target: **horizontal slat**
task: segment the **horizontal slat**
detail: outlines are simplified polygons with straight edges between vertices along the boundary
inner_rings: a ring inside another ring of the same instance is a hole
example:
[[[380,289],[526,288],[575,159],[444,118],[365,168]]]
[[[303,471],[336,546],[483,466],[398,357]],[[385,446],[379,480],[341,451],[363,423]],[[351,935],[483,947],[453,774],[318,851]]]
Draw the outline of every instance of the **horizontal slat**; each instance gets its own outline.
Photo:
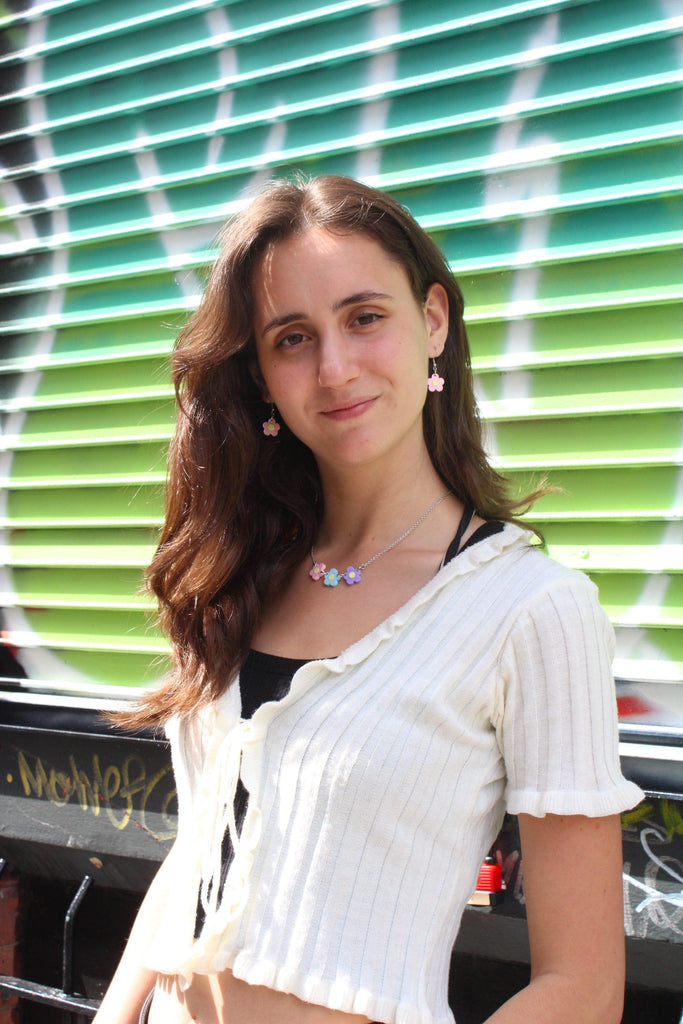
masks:
[[[131,278],[175,275],[184,269],[200,267],[216,257],[211,247],[212,235],[207,227],[199,228],[195,225],[174,230],[170,236],[157,230],[150,207],[141,212],[135,233],[123,220],[116,228],[116,208],[111,212],[109,225],[97,224],[107,213],[107,205],[100,202],[94,207],[95,216],[91,227],[94,233],[94,242],[85,246],[74,245],[67,270],[60,269],[49,253],[34,254],[37,263],[34,274],[27,280],[25,262],[21,259],[7,259],[7,272],[0,294],[9,296],[39,291],[43,288],[58,289]],[[80,212],[85,218],[91,210],[83,207]],[[79,218],[71,218],[74,228]]]
[[[98,0],[46,0],[42,3],[37,0],[30,7],[13,12],[4,12],[0,17],[0,28],[18,27],[49,16],[53,16],[63,11],[84,7],[98,2]]]
[[[34,334],[23,334],[5,338],[0,349],[0,373],[30,372],[48,367],[105,364],[121,360],[130,361],[168,355],[172,347],[175,331],[172,325],[156,317],[136,317],[129,321],[121,319],[104,324],[66,327],[57,331],[47,352],[41,349]],[[184,318],[178,317],[177,328]]]
[[[70,444],[83,445],[106,445],[130,442],[165,441],[171,437],[175,418],[175,403],[162,404],[150,402],[108,405],[97,410],[97,416],[93,417],[92,410],[86,407],[29,412],[15,433],[10,425],[0,440],[0,450],[61,448]]]
[[[564,419],[539,419],[534,421],[523,415],[516,422],[502,421],[495,425],[495,446],[489,448],[495,465],[502,470],[567,467],[571,468],[609,466],[681,465],[683,461],[683,420],[680,413],[664,414],[643,414],[635,417],[629,412],[622,416],[572,417],[570,424]]]
[[[70,610],[45,609],[31,612],[27,616],[32,629],[9,628],[4,635],[5,642],[21,647],[45,646],[54,649],[142,653],[150,655],[168,653],[168,642],[150,627],[143,612],[104,610],[82,610],[76,618]]]
[[[566,262],[623,253],[644,252],[650,249],[678,248],[683,240],[683,221],[681,204],[655,200],[549,215],[529,216],[512,221],[499,221],[456,230],[436,230],[432,232],[448,257],[459,266],[461,274],[469,270],[502,269],[512,264],[518,267],[543,265],[554,262]]]
[[[583,366],[554,367],[537,369],[533,374],[514,370],[482,374],[479,379],[480,407],[483,415],[487,420],[543,418],[558,416],[604,415],[619,412],[629,413],[680,409],[683,405],[683,393],[680,385],[683,378],[683,357],[669,359],[664,358],[620,364],[616,376],[614,361],[593,364],[589,371]]]
[[[120,569],[105,571],[101,567],[84,569],[48,569],[41,567],[32,569],[13,569],[11,576],[11,587],[0,588],[0,607],[22,607],[32,609],[54,608],[69,609],[108,609],[124,611],[146,608],[154,610],[156,604],[153,598],[139,593],[143,581],[140,571],[128,571]]]
[[[683,513],[680,484],[681,470],[675,467],[626,468],[610,469],[550,471],[547,475],[549,484],[559,487],[562,491],[542,497],[534,507],[534,516],[543,520],[601,519],[605,520],[674,519]],[[509,474],[512,479],[518,481],[523,492],[528,492],[528,474],[522,475],[514,472]]]
[[[197,15],[190,16],[186,14],[181,22],[169,20],[147,25],[148,31],[144,31],[144,24],[129,25],[130,32],[125,32],[125,23],[121,26],[117,39],[116,54],[126,54],[128,59],[112,59],[112,48],[110,34],[105,24],[100,34],[82,33],[80,42],[77,35],[71,35],[72,46],[68,46],[68,39],[49,39],[38,35],[33,45],[28,46],[7,55],[0,63],[7,65],[21,60],[28,62],[34,59],[45,59],[50,67],[51,88],[66,88],[70,82],[88,80],[100,77],[92,73],[92,63],[98,60],[105,62],[110,74],[131,68],[135,54],[143,63],[145,55],[150,58],[151,38],[157,34],[159,49],[174,51],[178,54],[189,52],[193,43],[204,52],[209,51],[211,47],[203,19]]]
[[[428,230],[464,225],[509,220],[516,221],[527,215],[534,217],[541,211],[547,216],[583,208],[624,203],[683,191],[683,168],[679,149],[675,143],[634,149],[598,158],[594,157],[554,163],[553,173],[547,173],[534,182],[530,176],[520,175],[519,170],[501,171],[483,179],[477,175],[455,181],[439,182],[428,189],[408,188],[401,192],[401,199]],[[598,222],[602,227],[602,216]]]
[[[602,576],[594,578],[599,590],[600,601],[614,624],[620,626],[670,628],[683,627],[683,576],[671,576],[663,575],[646,577],[620,574],[616,576]]]
[[[71,368],[55,368],[43,372],[34,393],[23,396],[17,386],[18,382],[14,376],[0,377],[0,411],[7,413],[22,410],[89,405],[104,403],[130,402],[151,399],[165,399],[173,396],[173,388],[168,379],[169,373],[168,360],[140,360],[129,362],[119,360],[103,369],[100,365]]]
[[[132,278],[124,282],[114,280],[108,284],[65,290],[63,303],[55,310],[51,295],[37,295],[17,301],[16,306],[26,313],[15,320],[10,308],[10,321],[3,326],[3,332],[18,332],[30,325],[29,329],[44,330],[57,323],[94,322],[119,317],[130,318],[139,311],[147,310],[149,314],[158,310],[187,308],[190,303],[181,293],[173,276],[152,275]],[[191,302],[197,303],[194,295]]]
[[[140,318],[164,316],[177,318],[196,308],[199,300],[199,292],[188,297],[174,294],[170,283],[167,297],[156,301],[143,299],[137,304],[132,302],[113,307],[106,305],[103,298],[101,307],[92,307],[76,311],[54,312],[46,312],[46,301],[39,312],[31,310],[29,314],[0,324],[0,335],[49,331],[57,327],[91,325],[96,326],[103,323],[109,323],[118,319],[125,320]]]
[[[613,668],[616,677],[628,680],[679,683],[683,677],[683,629],[650,629],[634,630],[628,627],[618,627],[616,631],[617,645]]]
[[[524,275],[524,267],[516,271],[505,268],[495,273],[464,273],[456,260],[454,267],[466,297],[469,322],[497,320],[502,316],[519,319],[561,313],[643,306],[649,303],[680,302],[683,292],[683,257],[675,249],[668,252],[646,252],[529,268],[534,272]]]
[[[110,526],[160,526],[163,519],[163,501],[162,488],[147,485],[125,487],[52,489],[50,502],[46,503],[44,494],[40,491],[16,491],[8,493],[5,511],[0,516],[0,527],[26,529],[40,527],[98,528]]]
[[[605,522],[577,519],[573,522],[545,521],[536,512],[528,517],[541,528],[545,537],[550,555],[571,568],[592,573],[633,573],[683,572],[683,524],[679,522],[659,522],[645,521],[633,522],[614,520]]]
[[[108,486],[143,483],[163,483],[166,478],[166,455],[158,443],[157,444],[113,445],[107,450],[105,459],[99,447],[83,448],[69,446],[62,449],[17,451],[8,465],[0,470],[0,485],[10,490],[79,487],[96,485]],[[93,419],[97,419],[97,410],[93,410]]]
[[[680,327],[683,322],[683,305],[672,304],[590,311],[585,313],[574,313],[520,320],[501,320],[473,324],[469,330],[473,368],[480,373],[494,369],[532,369],[545,366],[578,366],[603,360],[619,362],[679,355],[683,350]]]
[[[533,108],[517,110],[515,120],[520,130],[508,133],[502,132],[499,120],[477,126],[456,127],[425,135],[417,122],[413,122],[399,97],[391,103],[391,124],[399,131],[402,121],[409,130],[408,137],[391,139],[381,150],[377,184],[389,188],[482,173],[493,176],[500,171],[541,169],[545,171],[557,161],[599,155],[625,149],[634,151],[639,147],[681,138],[680,101],[677,88],[667,90],[614,98],[593,95],[574,107],[568,102],[559,118],[555,109],[548,113],[534,113]],[[427,92],[430,114],[440,110],[446,115],[447,89],[435,89]]]
[[[13,569],[25,567],[56,567],[86,569],[91,567],[108,568],[119,568],[128,567],[142,570],[151,560],[158,539],[157,530],[126,527],[107,529],[90,529],[83,531],[42,529],[37,531],[13,531],[7,538],[1,551],[2,562]]]
[[[98,694],[104,689],[107,696],[115,696],[105,687],[116,687],[125,688],[117,696],[129,688],[133,691],[131,696],[137,696],[135,689],[157,684],[170,667],[168,658],[163,654],[136,653],[113,650],[98,651],[92,650],[78,650],[62,647],[55,651],[47,650],[46,655],[59,663],[61,670],[58,678],[32,676],[29,685],[44,690],[55,690],[59,693],[72,693],[78,695],[89,695]],[[39,657],[42,652],[36,651]]]

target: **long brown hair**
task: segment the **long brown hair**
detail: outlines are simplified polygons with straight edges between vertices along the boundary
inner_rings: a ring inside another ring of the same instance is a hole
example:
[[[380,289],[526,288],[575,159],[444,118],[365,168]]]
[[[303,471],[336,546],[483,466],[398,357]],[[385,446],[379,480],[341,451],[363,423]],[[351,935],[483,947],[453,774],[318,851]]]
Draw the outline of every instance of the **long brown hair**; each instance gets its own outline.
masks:
[[[461,500],[471,502],[482,517],[512,521],[532,500],[512,498],[508,482],[487,463],[475,399],[461,292],[439,248],[401,205],[385,194],[344,176],[323,176],[309,180],[272,180],[245,210],[228,223],[220,238],[221,247],[199,307],[179,334],[171,363],[178,404],[177,428],[170,447],[165,526],[148,574],[148,585],[159,600],[161,624],[172,641],[174,668],[161,688],[146,695],[135,711],[124,716],[129,724],[158,724],[175,712],[188,713],[218,696],[234,679],[246,655],[265,602],[309,552],[321,520],[323,504],[319,474],[312,453],[283,424],[277,439],[263,437],[262,424],[269,414],[260,394],[253,331],[252,276],[267,248],[314,225],[338,232],[359,232],[373,239],[406,270],[415,299],[423,305],[430,284],[440,282],[448,293],[450,325],[438,371],[445,379],[444,392],[427,395],[423,418],[425,441],[434,465],[447,487]]]

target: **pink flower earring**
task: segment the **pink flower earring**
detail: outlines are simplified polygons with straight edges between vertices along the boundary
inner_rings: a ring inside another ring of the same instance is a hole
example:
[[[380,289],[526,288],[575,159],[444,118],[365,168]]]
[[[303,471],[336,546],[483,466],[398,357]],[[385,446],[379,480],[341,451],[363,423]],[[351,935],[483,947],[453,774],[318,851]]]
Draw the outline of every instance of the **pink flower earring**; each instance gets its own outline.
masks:
[[[276,437],[281,427],[280,423],[275,419],[275,407],[271,403],[271,410],[269,419],[262,424],[263,432],[266,437]]]
[[[433,372],[427,383],[428,389],[431,393],[436,391],[440,392],[443,391],[443,387],[446,380],[438,374],[436,362],[435,358],[432,358],[432,362]]]

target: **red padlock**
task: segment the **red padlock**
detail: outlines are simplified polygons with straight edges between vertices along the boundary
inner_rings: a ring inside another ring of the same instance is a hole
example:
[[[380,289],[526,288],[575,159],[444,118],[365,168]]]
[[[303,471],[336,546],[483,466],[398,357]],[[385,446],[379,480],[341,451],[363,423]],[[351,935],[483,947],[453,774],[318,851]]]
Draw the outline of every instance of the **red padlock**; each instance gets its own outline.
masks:
[[[501,866],[494,857],[488,856],[484,861],[478,875],[476,890],[468,902],[473,906],[492,906],[502,902],[504,895],[504,891]]]

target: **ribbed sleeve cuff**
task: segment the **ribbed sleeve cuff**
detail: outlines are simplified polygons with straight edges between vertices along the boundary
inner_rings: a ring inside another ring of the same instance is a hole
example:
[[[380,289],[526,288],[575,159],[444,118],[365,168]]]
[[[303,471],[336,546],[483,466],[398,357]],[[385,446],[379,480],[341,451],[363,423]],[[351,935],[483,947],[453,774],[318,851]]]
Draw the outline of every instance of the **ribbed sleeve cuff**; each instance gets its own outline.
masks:
[[[600,817],[623,812],[636,806],[645,796],[638,786],[624,778],[618,785],[607,790],[587,792],[583,791],[557,791],[537,792],[526,790],[509,790],[506,801],[508,812],[512,814],[524,813],[537,817],[542,817],[548,814],[574,815],[584,815],[590,817]]]

